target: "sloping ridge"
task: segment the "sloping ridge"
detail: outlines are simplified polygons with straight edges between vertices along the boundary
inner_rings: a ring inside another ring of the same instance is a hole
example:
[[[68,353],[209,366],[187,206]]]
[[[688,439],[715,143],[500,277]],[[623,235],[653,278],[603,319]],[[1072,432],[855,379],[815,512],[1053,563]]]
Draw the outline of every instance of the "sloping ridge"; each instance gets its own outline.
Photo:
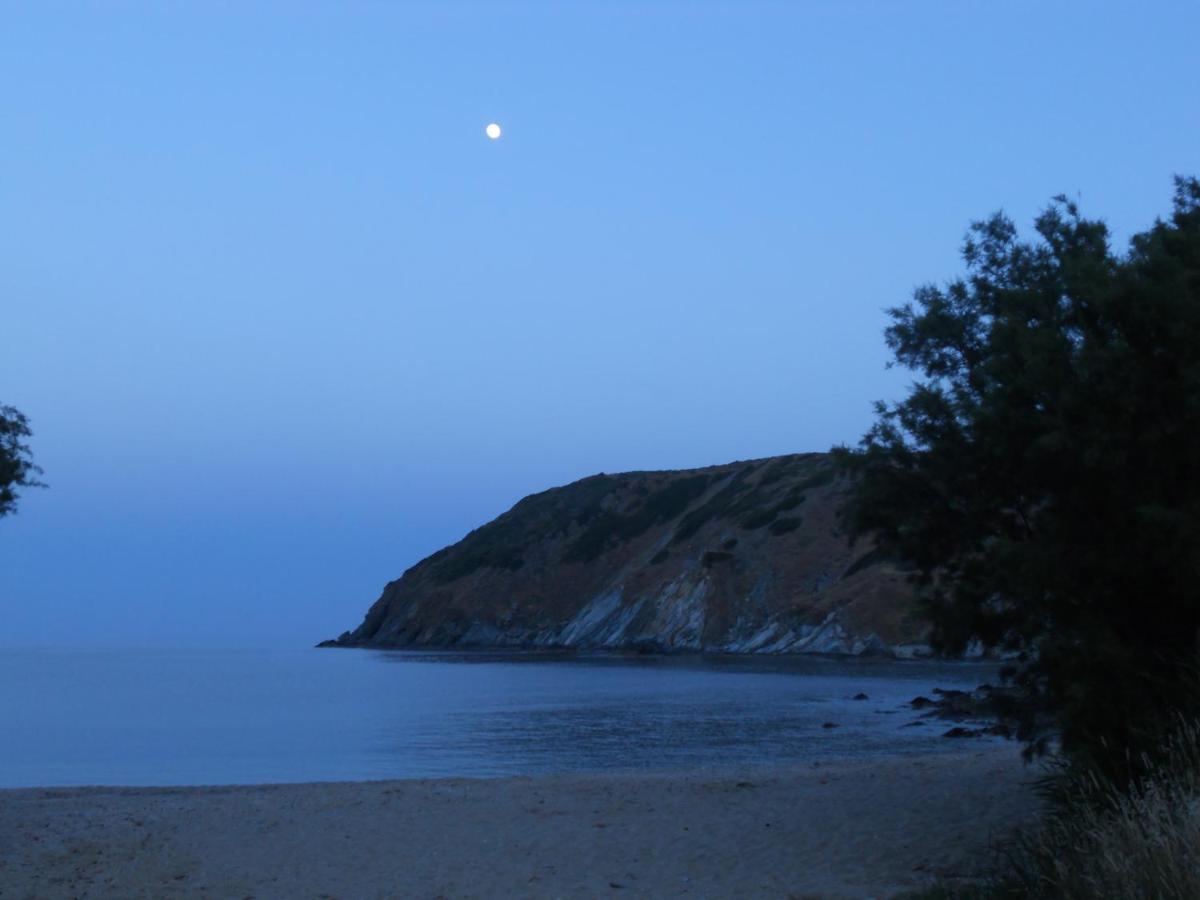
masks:
[[[911,586],[898,566],[880,556],[868,542],[851,547],[838,527],[837,512],[846,489],[827,454],[799,454],[688,470],[601,474],[524,498],[505,514],[417,564],[387,586],[358,628],[320,646],[463,648],[577,648],[621,650],[925,655],[927,628],[915,611]]]

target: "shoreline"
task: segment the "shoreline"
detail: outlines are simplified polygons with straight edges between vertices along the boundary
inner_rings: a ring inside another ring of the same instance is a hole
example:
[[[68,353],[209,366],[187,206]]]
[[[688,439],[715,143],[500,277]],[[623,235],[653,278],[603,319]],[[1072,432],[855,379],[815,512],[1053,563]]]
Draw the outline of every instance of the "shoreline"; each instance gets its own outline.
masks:
[[[591,646],[533,643],[449,645],[376,643],[371,641],[345,642],[339,637],[320,641],[307,649],[358,650],[436,655],[523,656],[544,656],[646,659],[686,659],[690,658],[783,660],[822,659],[836,662],[935,663],[974,665],[999,668],[1005,661],[1004,657],[985,654],[975,655],[945,656],[934,652],[928,644],[888,645],[886,650],[868,650],[858,653],[816,650],[786,650],[778,651],[722,649],[718,647],[675,647],[657,644],[652,647],[633,645]]]
[[[8,795],[27,793],[48,794],[58,792],[134,792],[139,793],[227,791],[262,789],[420,784],[436,784],[441,782],[484,783],[507,781],[527,781],[633,779],[652,781],[658,779],[709,778],[713,779],[796,775],[816,769],[846,770],[913,761],[933,763],[940,759],[1002,752],[1003,748],[1017,746],[1011,739],[981,730],[976,736],[947,738],[941,749],[866,753],[849,757],[830,750],[795,760],[746,765],[743,761],[723,765],[703,764],[687,768],[614,767],[599,769],[572,769],[476,774],[419,774],[382,777],[309,779],[305,780],[160,783],[113,782],[14,784],[0,784],[0,802]],[[923,713],[925,720],[950,728],[958,719],[940,718],[935,711]]]
[[[7,788],[0,791],[0,897],[228,897],[757,896],[883,897],[929,884],[935,877],[966,878],[985,872],[996,861],[990,846],[1041,808],[1030,784],[1037,772],[1021,763],[1015,743],[952,752],[726,771],[611,773],[216,786]]]

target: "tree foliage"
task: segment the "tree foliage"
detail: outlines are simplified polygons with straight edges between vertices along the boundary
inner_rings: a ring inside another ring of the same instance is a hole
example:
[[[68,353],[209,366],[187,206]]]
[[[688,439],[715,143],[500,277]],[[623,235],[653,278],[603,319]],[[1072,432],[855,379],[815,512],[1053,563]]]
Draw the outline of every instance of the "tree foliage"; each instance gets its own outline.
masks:
[[[41,473],[41,469],[33,463],[29,448],[23,441],[32,434],[25,416],[13,407],[0,404],[0,518],[15,511],[19,488],[41,485],[36,476]]]
[[[999,213],[971,227],[963,248],[967,275],[942,287],[921,286],[910,303],[890,310],[886,339],[897,363],[921,374],[903,401],[877,405],[877,421],[855,450],[841,448],[837,455],[858,481],[845,515],[852,534],[876,533],[885,548],[912,563],[939,649],[958,652],[973,641],[1017,655],[1010,673],[1028,703],[1022,734],[1036,752],[1045,746],[1033,712],[1052,712],[1067,752],[1120,776],[1125,750],[1151,747],[1171,710],[1195,702],[1194,677],[1200,631],[1200,181],[1176,178],[1173,216],[1133,238],[1127,252],[1114,254],[1104,222],[1083,217],[1075,203],[1059,196],[1036,220],[1036,239],[1021,240],[1012,221]]]

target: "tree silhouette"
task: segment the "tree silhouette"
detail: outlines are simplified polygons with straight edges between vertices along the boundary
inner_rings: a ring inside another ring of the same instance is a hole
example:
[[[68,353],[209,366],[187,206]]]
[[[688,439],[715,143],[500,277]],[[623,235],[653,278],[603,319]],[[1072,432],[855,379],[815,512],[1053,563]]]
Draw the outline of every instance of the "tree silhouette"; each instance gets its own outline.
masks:
[[[25,416],[12,406],[0,405],[0,518],[16,511],[19,488],[43,485],[35,478],[43,471],[33,463],[29,448],[23,441],[32,434]]]
[[[971,227],[963,249],[968,274],[943,287],[921,286],[909,304],[892,309],[886,339],[897,363],[923,375],[898,404],[877,404],[877,422],[856,448],[835,451],[857,482],[845,515],[852,534],[875,533],[885,549],[912,564],[938,648],[959,652],[972,640],[1016,655],[1009,673],[1026,701],[1022,733],[1033,753],[1044,748],[1048,733],[1037,725],[1050,712],[1068,753],[1119,778],[1130,774],[1127,752],[1153,747],[1173,712],[1195,703],[1195,666],[1200,638],[1200,181],[1177,177],[1172,217],[1133,237],[1128,252],[1114,255],[1104,223],[1082,218],[1076,204],[1060,196],[1036,221],[1037,240],[1020,241],[1013,223],[1000,213]]]

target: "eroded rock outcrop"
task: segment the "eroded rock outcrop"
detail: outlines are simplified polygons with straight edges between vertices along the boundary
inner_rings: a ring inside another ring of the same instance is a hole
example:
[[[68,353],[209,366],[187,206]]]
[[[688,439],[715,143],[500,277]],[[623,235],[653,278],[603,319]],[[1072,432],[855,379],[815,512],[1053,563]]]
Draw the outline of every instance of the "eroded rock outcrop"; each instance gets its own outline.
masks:
[[[359,627],[325,646],[426,647],[553,647],[677,651],[923,655],[927,630],[913,609],[912,590],[901,571],[866,542],[851,548],[837,526],[837,510],[846,488],[826,454],[801,454],[689,470],[597,475],[525,498],[500,517],[417,564],[387,586]]]

